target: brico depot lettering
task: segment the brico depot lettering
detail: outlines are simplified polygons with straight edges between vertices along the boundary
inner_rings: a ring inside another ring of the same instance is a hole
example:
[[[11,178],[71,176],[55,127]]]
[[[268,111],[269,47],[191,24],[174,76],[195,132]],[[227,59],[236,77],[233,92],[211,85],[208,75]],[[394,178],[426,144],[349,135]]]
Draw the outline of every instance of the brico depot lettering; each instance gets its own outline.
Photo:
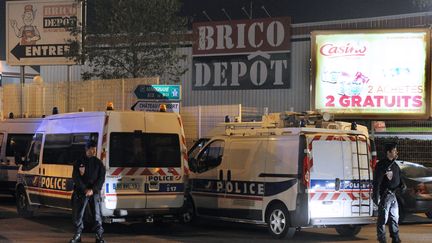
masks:
[[[290,88],[289,59],[286,54],[269,54],[257,52],[248,56],[244,56],[231,59],[215,59],[195,58],[193,64],[193,73],[194,81],[193,89],[197,90],[202,89],[247,89],[270,88]]]
[[[194,56],[204,54],[204,55],[220,53],[251,53],[259,50],[264,51],[288,50],[290,42],[290,18],[269,18],[267,19],[245,20],[222,22],[213,22],[198,23],[193,26],[194,37],[197,41],[193,48]]]
[[[77,15],[77,5],[75,4],[64,4],[62,5],[48,5],[43,7],[43,12],[44,16],[72,16]]]
[[[76,27],[77,25],[77,17],[75,16],[71,17],[48,17],[43,19],[43,28],[65,28]]]
[[[332,95],[328,95],[330,96],[326,96],[326,107],[334,107],[338,106],[343,107],[361,107],[366,108],[370,107],[377,108],[419,108],[423,106],[423,101],[422,96],[418,95],[413,96],[405,95],[395,96],[397,95],[389,96],[378,95],[372,96],[348,96],[344,95],[337,99]]]

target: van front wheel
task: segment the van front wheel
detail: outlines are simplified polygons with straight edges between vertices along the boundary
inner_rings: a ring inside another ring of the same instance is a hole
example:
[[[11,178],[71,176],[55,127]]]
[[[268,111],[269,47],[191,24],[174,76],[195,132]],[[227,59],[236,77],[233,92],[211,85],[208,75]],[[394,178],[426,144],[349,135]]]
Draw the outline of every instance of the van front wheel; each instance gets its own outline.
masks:
[[[30,208],[29,202],[27,197],[26,192],[24,188],[20,187],[17,191],[16,194],[16,203],[18,215],[22,217],[27,218],[33,216],[33,212]]]
[[[361,230],[361,226],[351,225],[343,225],[339,226],[335,226],[337,227],[335,228],[338,234],[342,236],[353,236],[357,235],[360,231]]]
[[[268,214],[268,220],[267,218],[268,228],[270,233],[273,237],[277,239],[287,238],[291,238],[295,235],[296,228],[290,226],[288,210],[284,206],[280,204],[275,204],[277,205],[272,206]]]

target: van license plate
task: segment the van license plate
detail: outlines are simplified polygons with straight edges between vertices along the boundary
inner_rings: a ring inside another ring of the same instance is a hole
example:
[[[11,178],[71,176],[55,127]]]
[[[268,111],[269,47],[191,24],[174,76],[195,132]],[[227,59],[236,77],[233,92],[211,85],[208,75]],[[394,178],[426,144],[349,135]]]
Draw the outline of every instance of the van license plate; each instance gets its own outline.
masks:
[[[149,191],[159,191],[159,182],[157,181],[150,181],[149,184]]]

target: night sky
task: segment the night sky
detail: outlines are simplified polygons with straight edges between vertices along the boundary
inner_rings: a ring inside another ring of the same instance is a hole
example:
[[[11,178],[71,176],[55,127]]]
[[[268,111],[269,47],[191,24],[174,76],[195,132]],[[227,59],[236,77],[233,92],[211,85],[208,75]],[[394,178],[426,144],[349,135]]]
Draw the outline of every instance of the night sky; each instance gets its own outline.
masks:
[[[429,11],[429,9],[421,9],[412,4],[414,0],[179,0],[183,3],[181,15],[189,17],[189,28],[191,28],[191,23],[196,22],[209,21],[203,13],[204,10],[213,21],[220,21],[229,20],[221,9],[224,9],[232,19],[244,19],[248,18],[247,14],[242,10],[243,7],[252,18],[263,18],[268,17],[267,13],[263,10],[262,5],[272,17],[285,16],[291,16],[292,23],[301,23],[357,18],[372,17]],[[5,60],[5,4],[6,0],[0,0],[0,60]]]
[[[243,19],[248,17],[242,9],[243,6],[250,16],[250,10],[252,5],[252,18],[263,18],[268,16],[262,8],[263,5],[270,15],[274,17],[281,16],[292,16],[292,23],[316,22],[320,21],[381,16],[417,12],[422,12],[428,10],[421,9],[413,5],[413,0],[296,0],[214,0],[210,1],[200,0],[180,0],[184,3],[182,11],[183,15],[191,16],[192,21],[209,21],[201,11],[205,11],[212,20],[229,20],[222,11],[223,7],[232,19]]]

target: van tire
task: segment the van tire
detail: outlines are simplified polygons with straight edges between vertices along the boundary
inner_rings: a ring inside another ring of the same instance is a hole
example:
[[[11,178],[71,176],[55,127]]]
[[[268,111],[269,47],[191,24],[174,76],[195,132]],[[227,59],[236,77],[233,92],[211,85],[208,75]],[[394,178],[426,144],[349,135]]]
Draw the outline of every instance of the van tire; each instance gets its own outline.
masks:
[[[27,195],[25,190],[23,187],[19,187],[17,190],[16,195],[16,200],[17,212],[20,217],[27,218],[32,217],[34,212],[31,209]]]
[[[342,236],[356,236],[361,230],[361,226],[355,225],[342,225],[340,226],[336,226],[335,228],[338,234]]]
[[[296,228],[294,227],[290,227],[289,213],[285,206],[279,203],[277,203],[270,208],[267,214],[267,221],[269,233],[271,234],[273,238],[280,239],[288,239],[293,238],[294,234],[295,236]]]

